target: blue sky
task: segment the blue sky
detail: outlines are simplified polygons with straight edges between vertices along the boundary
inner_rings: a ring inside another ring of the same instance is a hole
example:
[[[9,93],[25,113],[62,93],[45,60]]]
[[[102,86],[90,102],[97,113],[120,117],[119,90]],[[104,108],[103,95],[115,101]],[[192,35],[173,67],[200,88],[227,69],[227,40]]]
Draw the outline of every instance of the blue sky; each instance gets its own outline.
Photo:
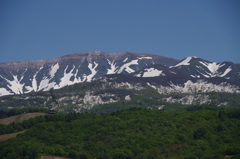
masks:
[[[196,56],[214,62],[233,61],[231,62],[240,63],[240,0],[0,0],[0,62],[9,62],[35,60],[41,60],[55,58],[68,54],[98,50],[111,53],[125,51],[156,54],[181,60],[182,59],[189,56]]]

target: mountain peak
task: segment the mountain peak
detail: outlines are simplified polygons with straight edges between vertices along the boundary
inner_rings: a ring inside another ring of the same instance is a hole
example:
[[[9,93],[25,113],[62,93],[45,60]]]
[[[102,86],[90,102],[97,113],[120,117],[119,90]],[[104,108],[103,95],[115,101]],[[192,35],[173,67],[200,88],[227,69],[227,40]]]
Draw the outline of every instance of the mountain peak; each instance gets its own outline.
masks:
[[[184,65],[190,65],[190,61],[195,58],[198,58],[195,56],[191,56],[189,57],[188,57],[179,62],[177,65],[169,67],[171,68],[174,67],[178,67]]]

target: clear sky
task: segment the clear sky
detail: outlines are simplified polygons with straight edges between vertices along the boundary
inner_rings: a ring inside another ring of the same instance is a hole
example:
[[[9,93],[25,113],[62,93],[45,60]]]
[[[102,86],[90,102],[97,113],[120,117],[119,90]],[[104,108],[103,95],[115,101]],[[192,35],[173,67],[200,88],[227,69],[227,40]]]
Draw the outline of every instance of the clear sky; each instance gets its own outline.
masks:
[[[88,51],[102,51],[112,53],[125,51],[156,54],[181,60],[182,59],[189,56],[196,56],[214,62],[233,61],[231,62],[240,63],[240,0],[0,0],[0,62],[9,62],[35,60],[42,60],[60,57],[64,55]]]

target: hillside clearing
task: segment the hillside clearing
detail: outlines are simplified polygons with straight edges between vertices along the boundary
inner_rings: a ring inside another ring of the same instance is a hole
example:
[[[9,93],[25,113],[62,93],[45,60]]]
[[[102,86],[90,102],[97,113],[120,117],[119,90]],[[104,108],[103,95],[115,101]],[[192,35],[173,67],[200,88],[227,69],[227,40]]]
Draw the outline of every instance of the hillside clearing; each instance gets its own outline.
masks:
[[[23,133],[27,130],[24,130],[19,132],[8,134],[0,135],[0,142],[7,140],[10,138],[16,137],[18,134]]]
[[[37,116],[40,116],[47,115],[47,113],[42,113],[36,112],[38,113],[28,113],[17,115],[2,119],[0,119],[0,124],[3,124],[8,125],[14,122],[15,123],[21,122],[25,120],[27,120],[31,118],[33,118]]]
[[[41,158],[39,159],[68,159],[66,158],[60,157],[50,156],[41,156]]]

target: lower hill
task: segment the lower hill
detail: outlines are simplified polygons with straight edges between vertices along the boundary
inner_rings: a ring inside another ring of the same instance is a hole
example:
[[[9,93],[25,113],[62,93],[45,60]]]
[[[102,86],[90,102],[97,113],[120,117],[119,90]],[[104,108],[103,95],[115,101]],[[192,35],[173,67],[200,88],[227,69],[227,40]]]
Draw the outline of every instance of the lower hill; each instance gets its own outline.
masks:
[[[0,142],[4,141],[17,136],[18,134],[23,133],[27,130],[22,130],[24,131],[20,131],[15,133],[6,134],[4,135],[0,135]]]
[[[231,158],[240,158],[240,108],[231,108],[223,110],[198,110],[198,107],[182,111],[174,112],[167,112],[156,110],[139,109],[135,108],[120,110],[107,114],[78,113],[68,114],[59,114],[42,116],[24,121],[26,125],[33,124],[26,132],[18,135],[16,137],[0,143],[0,158],[4,159],[13,158],[23,159],[26,158],[39,158],[42,156],[56,156],[75,159],[84,158],[102,158],[106,159],[117,158],[140,159],[144,158],[148,159],[161,159],[165,158],[178,159],[183,159],[214,158],[218,159]],[[26,124],[28,120],[32,121]]]

